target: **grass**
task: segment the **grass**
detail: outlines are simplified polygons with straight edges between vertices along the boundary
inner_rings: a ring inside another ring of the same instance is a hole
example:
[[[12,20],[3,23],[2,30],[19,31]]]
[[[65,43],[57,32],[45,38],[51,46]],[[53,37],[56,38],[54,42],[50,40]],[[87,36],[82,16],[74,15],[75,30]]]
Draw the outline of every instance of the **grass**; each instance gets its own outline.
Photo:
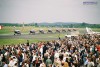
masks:
[[[19,43],[26,43],[27,40],[29,40],[30,41],[30,43],[33,43],[33,42],[39,42],[39,41],[48,41],[53,39],[58,39],[58,36],[60,36],[61,38],[64,38],[64,36],[66,35],[66,33],[60,34],[59,33],[56,33],[56,34],[39,34],[39,35],[28,35],[26,34],[26,35],[16,36],[14,37],[14,35],[12,35],[12,37],[2,38],[2,39],[0,39],[0,45],[2,46],[2,45],[14,45],[14,44],[19,44]],[[29,36],[27,37],[27,36]],[[28,38],[28,37],[30,37]]]
[[[5,45],[12,45],[25,43],[27,42],[27,39],[0,39],[0,46]],[[28,39],[30,43],[39,42],[39,40],[33,39],[35,40],[31,39]]]

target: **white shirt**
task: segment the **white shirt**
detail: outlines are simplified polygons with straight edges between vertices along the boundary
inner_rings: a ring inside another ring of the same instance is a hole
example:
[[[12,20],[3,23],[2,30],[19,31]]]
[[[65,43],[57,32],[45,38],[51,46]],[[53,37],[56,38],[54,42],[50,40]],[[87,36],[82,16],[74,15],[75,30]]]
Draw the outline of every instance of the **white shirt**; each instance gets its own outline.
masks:
[[[25,58],[25,54],[23,53],[22,52],[23,60]]]
[[[41,54],[43,54],[43,47],[41,47],[40,50]]]
[[[0,62],[2,60],[2,56],[0,56]]]
[[[32,61],[35,61],[37,56],[35,55],[34,54]]]
[[[70,55],[72,53],[68,52],[65,52],[65,54]]]
[[[26,67],[28,67],[30,66],[26,63],[25,62]]]
[[[3,55],[7,56],[8,54],[8,52],[7,52]]]
[[[8,65],[6,64],[2,67],[8,67]]]
[[[55,58],[59,58],[59,53],[57,51],[54,56]]]
[[[12,67],[14,66],[16,62],[15,63],[12,59],[9,63],[9,66]]]
[[[44,67],[44,65],[46,64],[42,63],[41,62],[40,67]]]

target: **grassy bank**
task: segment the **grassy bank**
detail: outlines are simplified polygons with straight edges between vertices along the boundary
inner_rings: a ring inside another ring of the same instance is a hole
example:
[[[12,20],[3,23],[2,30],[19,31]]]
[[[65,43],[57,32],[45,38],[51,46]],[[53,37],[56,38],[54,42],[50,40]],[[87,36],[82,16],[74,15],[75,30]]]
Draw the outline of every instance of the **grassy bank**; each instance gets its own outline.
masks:
[[[0,46],[5,45],[13,45],[25,43],[27,42],[27,39],[0,39]],[[35,40],[31,39],[28,39],[30,43],[40,42],[38,41],[40,40],[33,39]]]

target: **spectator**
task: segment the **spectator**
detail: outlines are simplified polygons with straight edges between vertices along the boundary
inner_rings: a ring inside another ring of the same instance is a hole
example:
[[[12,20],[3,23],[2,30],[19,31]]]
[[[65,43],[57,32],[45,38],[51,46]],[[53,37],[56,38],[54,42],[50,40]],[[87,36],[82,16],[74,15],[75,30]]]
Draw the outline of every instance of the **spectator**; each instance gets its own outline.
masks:
[[[27,39],[27,43],[21,44],[16,45],[8,46],[7,45],[2,47],[0,50],[0,65],[6,67],[10,66],[17,67],[26,67],[24,66],[30,67],[34,67],[32,66],[39,67],[47,67],[45,66],[49,67],[53,66],[58,67],[79,67],[83,66],[92,67],[90,66],[99,67],[100,65],[100,53],[99,49],[100,45],[99,40],[100,42],[100,35],[91,35],[93,36],[85,34],[84,35],[80,35],[77,37],[72,37],[72,39],[66,38],[67,39],[56,40],[45,42],[31,43],[31,45]]]
[[[8,67],[7,63],[5,62],[3,62],[4,66],[2,67]]]
[[[52,62],[49,56],[48,55],[48,59],[46,61],[46,67],[50,67],[52,64]]]

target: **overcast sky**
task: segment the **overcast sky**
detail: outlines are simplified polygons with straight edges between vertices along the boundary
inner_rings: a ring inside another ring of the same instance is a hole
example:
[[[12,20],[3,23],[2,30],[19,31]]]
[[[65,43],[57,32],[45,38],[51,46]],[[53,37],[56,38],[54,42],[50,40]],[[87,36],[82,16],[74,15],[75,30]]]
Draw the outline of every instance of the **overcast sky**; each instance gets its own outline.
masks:
[[[43,22],[47,22],[51,23],[56,22],[79,22],[94,23],[100,23],[100,0],[0,0],[0,23],[3,22],[18,23],[24,23],[22,22],[26,23],[39,22],[37,23]],[[87,3],[88,4],[84,3],[82,3],[85,2],[98,2],[96,3],[91,3],[93,4]]]

